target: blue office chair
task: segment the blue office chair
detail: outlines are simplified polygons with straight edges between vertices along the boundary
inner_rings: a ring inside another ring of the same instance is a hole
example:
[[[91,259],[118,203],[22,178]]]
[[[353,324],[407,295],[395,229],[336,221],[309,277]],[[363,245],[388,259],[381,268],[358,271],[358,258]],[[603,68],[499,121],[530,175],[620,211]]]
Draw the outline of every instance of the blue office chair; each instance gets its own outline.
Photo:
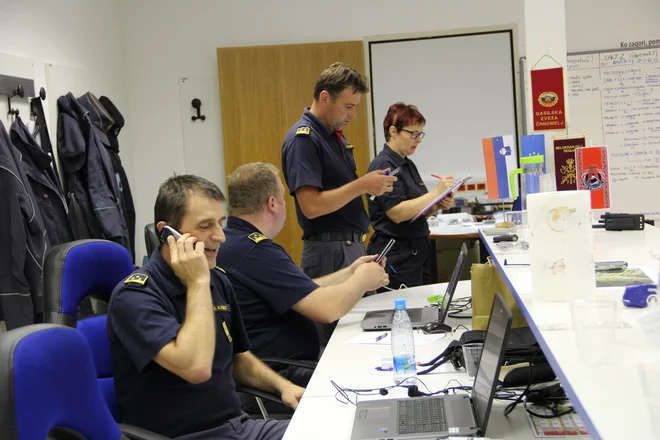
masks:
[[[44,267],[44,319],[46,323],[59,324],[77,329],[89,342],[99,387],[114,418],[118,421],[118,412],[115,394],[109,341],[106,326],[106,314],[100,314],[79,318],[77,316],[78,307],[85,298],[90,297],[107,303],[115,286],[132,273],[134,269],[129,252],[119,244],[103,240],[78,240],[54,247],[47,255]]]
[[[42,439],[63,440],[68,439],[105,440],[145,439],[161,440],[165,437],[130,426],[120,426],[114,420],[96,383],[95,367],[88,344],[80,332],[59,325],[37,324],[16,329],[0,335],[0,437],[4,440],[27,440]]]

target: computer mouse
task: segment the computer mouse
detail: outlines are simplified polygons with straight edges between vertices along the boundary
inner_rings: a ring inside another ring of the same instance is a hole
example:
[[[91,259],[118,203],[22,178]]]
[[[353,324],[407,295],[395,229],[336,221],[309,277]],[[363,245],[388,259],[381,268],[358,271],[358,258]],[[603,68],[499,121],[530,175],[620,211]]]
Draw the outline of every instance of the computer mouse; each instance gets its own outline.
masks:
[[[442,323],[438,321],[434,321],[428,323],[421,327],[423,332],[429,334],[446,333],[450,333],[452,329],[449,325]]]

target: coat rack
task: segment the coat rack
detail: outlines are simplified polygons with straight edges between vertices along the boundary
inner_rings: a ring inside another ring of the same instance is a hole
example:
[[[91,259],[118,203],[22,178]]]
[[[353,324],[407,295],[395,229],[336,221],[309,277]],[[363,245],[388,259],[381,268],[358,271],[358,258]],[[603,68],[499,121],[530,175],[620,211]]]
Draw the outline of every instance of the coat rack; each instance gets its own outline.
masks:
[[[11,95],[8,95],[7,99],[8,103],[8,114],[14,116],[19,116],[19,110],[17,109],[13,109],[11,106],[11,99],[15,97],[16,96],[20,96],[18,97],[23,98],[25,96],[24,87],[20,84],[19,84]]]
[[[16,97],[22,98],[35,96],[35,88],[33,79],[13,76],[10,75],[0,74],[0,95],[4,95],[7,96],[8,102],[8,114],[14,116],[19,116],[19,110],[11,107],[11,100]]]

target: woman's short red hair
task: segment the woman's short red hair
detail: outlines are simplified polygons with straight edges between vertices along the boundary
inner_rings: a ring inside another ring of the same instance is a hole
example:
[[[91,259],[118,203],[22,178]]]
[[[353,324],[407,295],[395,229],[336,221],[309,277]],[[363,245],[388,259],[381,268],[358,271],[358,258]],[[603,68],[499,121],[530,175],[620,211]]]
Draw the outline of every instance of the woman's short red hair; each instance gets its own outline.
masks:
[[[390,138],[389,129],[393,125],[399,132],[402,127],[418,124],[425,124],[426,120],[416,106],[412,105],[407,105],[402,102],[398,102],[390,106],[384,120],[383,124],[385,139],[387,142]]]

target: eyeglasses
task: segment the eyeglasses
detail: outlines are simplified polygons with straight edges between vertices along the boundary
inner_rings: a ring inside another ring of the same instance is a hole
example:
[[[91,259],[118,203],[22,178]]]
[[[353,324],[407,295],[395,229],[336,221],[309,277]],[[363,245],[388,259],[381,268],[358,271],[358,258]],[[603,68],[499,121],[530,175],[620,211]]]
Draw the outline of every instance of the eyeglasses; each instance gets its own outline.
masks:
[[[412,139],[417,139],[418,137],[421,139],[423,139],[425,135],[425,132],[413,131],[408,130],[403,128],[399,128],[400,131],[404,131],[409,133],[410,134]]]

